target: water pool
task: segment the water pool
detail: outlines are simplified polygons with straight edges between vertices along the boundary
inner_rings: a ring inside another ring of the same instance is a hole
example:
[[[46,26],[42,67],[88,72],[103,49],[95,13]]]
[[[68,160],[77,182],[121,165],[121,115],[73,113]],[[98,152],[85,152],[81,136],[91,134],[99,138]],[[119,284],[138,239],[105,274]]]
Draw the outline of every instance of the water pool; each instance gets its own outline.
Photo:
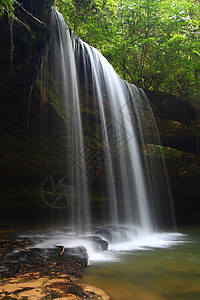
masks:
[[[123,249],[117,253],[113,250],[114,259],[110,261],[92,262],[84,273],[84,280],[105,290],[112,300],[200,300],[200,229],[175,237],[178,241],[161,247],[154,246],[150,247],[143,247],[127,251]]]

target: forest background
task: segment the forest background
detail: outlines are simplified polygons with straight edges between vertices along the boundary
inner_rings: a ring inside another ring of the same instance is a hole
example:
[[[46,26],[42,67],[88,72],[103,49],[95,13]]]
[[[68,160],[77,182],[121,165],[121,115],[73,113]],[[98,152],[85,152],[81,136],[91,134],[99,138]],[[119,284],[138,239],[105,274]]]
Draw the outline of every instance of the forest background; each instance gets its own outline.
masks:
[[[86,42],[95,47],[103,54],[122,78],[143,88],[171,94],[189,99],[195,106],[199,107],[200,75],[200,7],[200,2],[196,0],[118,0],[57,0],[55,4],[60,12],[62,13],[73,32]]]
[[[189,99],[195,107],[199,109],[200,91],[200,8],[200,2],[196,0],[103,0],[55,0],[55,6],[64,16],[69,26],[76,35],[92,46],[98,49],[107,59],[122,78],[142,88],[171,94]],[[0,15],[6,9],[11,16],[13,10],[14,0],[0,0]]]

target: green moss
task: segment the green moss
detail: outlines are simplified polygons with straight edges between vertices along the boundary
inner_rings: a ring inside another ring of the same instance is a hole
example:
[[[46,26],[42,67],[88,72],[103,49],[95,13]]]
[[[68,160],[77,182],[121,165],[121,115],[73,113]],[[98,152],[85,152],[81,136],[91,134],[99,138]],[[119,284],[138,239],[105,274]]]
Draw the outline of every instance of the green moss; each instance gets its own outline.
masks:
[[[163,157],[164,158],[170,158],[175,157],[173,158],[178,158],[182,157],[184,152],[176,149],[164,146],[151,144],[146,144],[145,147],[145,154],[148,156],[150,156],[159,158]]]

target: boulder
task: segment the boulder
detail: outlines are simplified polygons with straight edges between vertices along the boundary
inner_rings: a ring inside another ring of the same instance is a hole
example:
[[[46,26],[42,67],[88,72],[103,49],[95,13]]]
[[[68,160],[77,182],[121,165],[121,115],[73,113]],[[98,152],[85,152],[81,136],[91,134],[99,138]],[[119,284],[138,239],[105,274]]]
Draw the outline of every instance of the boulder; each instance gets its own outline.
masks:
[[[137,235],[137,231],[135,229],[128,226],[124,226],[120,225],[117,226],[113,225],[107,225],[109,226],[105,226],[97,228],[94,233],[99,236],[103,238],[109,243],[119,243],[128,241],[133,240],[135,239]]]

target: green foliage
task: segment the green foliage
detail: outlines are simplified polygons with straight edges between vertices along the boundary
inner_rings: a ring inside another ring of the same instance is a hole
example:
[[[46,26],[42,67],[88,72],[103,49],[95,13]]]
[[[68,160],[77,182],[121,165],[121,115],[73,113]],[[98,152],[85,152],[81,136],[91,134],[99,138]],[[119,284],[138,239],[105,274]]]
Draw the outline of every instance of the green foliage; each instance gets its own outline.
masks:
[[[0,0],[0,18],[6,11],[10,17],[13,15],[14,9],[14,4],[15,0]]]
[[[199,1],[193,0],[120,0],[115,1],[111,0],[56,0],[57,7],[64,15],[69,25],[76,34],[85,41],[99,50],[109,61],[114,67],[117,72],[126,80],[144,88],[165,92],[181,96],[193,98],[194,100],[199,98],[200,86],[200,60],[199,25],[200,5]]]

